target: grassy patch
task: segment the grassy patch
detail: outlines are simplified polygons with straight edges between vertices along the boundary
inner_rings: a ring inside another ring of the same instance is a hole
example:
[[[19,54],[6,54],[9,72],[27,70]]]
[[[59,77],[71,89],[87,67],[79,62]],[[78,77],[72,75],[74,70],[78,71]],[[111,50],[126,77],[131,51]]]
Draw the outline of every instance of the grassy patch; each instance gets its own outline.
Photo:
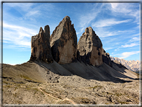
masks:
[[[3,88],[11,88],[11,85],[4,85]]]
[[[18,100],[14,101],[17,103],[15,104],[22,104],[22,101]]]
[[[121,93],[115,93],[114,95],[119,96],[117,97],[124,95]]]
[[[91,101],[87,98],[80,98],[81,102],[87,104]]]
[[[20,75],[21,78],[25,78],[23,79],[29,82],[38,83],[42,83],[36,80],[34,80],[25,75]]]
[[[9,84],[9,82],[3,80],[2,82],[5,84]]]
[[[60,95],[58,93],[48,90],[47,90],[40,88],[42,91],[46,93],[51,95],[56,98],[62,99]]]
[[[78,104],[96,104],[96,102],[95,101],[85,97],[78,97],[76,98],[72,98],[72,100],[76,102]]]
[[[34,91],[34,96],[39,90],[36,88],[32,88],[32,91]]]
[[[104,86],[96,85],[98,86],[90,87],[88,88],[92,89],[93,88],[94,89],[99,88],[100,89]]]
[[[20,77],[28,80],[31,80],[31,78],[29,78],[29,77],[24,75],[20,75]]]
[[[125,104],[130,104],[127,102],[118,101],[118,103]]]
[[[60,101],[56,103],[59,104],[73,104],[69,102],[70,101],[65,100],[64,101]]]

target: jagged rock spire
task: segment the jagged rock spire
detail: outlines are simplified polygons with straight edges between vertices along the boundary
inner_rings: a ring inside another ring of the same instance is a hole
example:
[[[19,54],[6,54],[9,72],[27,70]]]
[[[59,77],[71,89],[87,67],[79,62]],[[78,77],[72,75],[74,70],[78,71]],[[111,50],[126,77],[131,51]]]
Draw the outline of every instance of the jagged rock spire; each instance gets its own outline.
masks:
[[[102,58],[102,45],[101,41],[97,35],[96,35],[94,31],[91,27],[87,27],[85,30],[85,31],[80,38],[80,39],[77,46],[78,53],[78,57],[80,57],[79,59],[85,63],[90,64],[94,66],[98,66],[102,64],[103,63]]]
[[[50,38],[50,44],[52,52],[52,53],[54,60],[60,64],[63,64],[70,63],[77,59],[77,39],[76,32],[74,28],[74,25],[72,24],[71,23],[70,17],[68,16],[64,17],[63,19],[55,29],[52,34]]]
[[[49,40],[50,38],[50,29],[48,25],[47,24],[44,28],[44,32],[41,26],[39,32],[37,35],[33,36],[32,35],[31,44],[31,56],[30,61],[32,61],[39,60],[44,62],[49,63],[53,62],[53,60],[51,52]]]

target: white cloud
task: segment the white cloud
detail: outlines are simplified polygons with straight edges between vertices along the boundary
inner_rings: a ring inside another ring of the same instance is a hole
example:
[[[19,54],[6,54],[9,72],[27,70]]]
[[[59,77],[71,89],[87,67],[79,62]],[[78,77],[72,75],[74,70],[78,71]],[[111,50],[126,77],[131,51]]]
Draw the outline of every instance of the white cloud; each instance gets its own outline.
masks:
[[[30,38],[29,36],[29,40],[28,40],[23,37],[19,37],[21,36],[17,33],[19,32],[14,32],[6,30],[4,30],[3,33],[3,42],[6,43],[7,43],[8,46],[9,48],[16,47],[25,47],[30,48],[31,45]],[[10,45],[8,45],[8,44],[12,44]]]
[[[82,27],[86,26],[93,20],[94,20],[99,12],[98,10],[97,12],[91,13],[89,13],[80,17],[80,26]]]
[[[140,44],[135,43],[131,43],[131,44],[122,45],[123,48],[132,47],[139,45]]]
[[[7,6],[14,8],[19,8],[19,11],[22,11],[20,10],[27,12],[29,9],[30,11],[33,5],[35,4],[33,3],[5,3],[5,5],[9,5]]]
[[[10,30],[11,31],[12,30],[17,32],[21,34],[19,36],[23,37],[21,36],[31,37],[31,35],[35,35],[36,31],[35,30],[24,27],[10,24],[3,22],[3,26],[4,30],[5,28]]]
[[[124,52],[121,54],[119,55],[122,57],[118,57],[122,59],[123,59],[135,54],[137,54],[141,51],[133,51],[131,52]]]
[[[119,35],[123,35],[131,33],[135,32],[134,31],[133,29],[127,30],[111,30],[107,28],[103,27],[98,27],[100,28],[94,27],[93,28],[98,36],[101,37],[106,37]]]
[[[133,37],[130,41],[130,42],[139,41],[141,39],[138,37]]]
[[[112,49],[114,48],[112,47],[107,47],[105,48],[104,46],[105,51]]]
[[[131,7],[133,6],[129,3],[110,3],[112,8],[112,11],[115,12],[126,14],[128,14],[132,11]]]
[[[31,10],[33,11],[30,11],[24,16],[29,17],[36,15],[40,15],[40,11],[36,10]]]
[[[42,3],[44,4],[38,3],[5,3],[4,6],[4,13],[3,11],[5,19],[10,20],[6,18],[8,17],[6,16],[8,16],[12,18],[14,21],[14,17],[15,18],[19,20],[23,20],[22,21],[26,19],[28,21],[32,21],[30,20],[37,22],[37,20],[36,19],[40,17],[42,19],[41,15],[42,16],[44,16],[44,18],[50,16],[56,12],[52,11],[57,8],[51,4],[53,3]],[[14,12],[18,13],[20,16],[17,17],[7,11],[12,10],[10,9],[14,9]]]
[[[100,20],[95,23],[92,24],[93,27],[101,27],[112,26],[118,24],[129,22],[131,20],[125,20],[119,21],[115,19],[103,19],[105,20]]]
[[[117,8],[118,4],[119,3],[111,3],[112,8],[115,9]]]
[[[80,15],[79,22],[80,31],[77,32],[77,34],[79,34],[83,32],[83,29],[84,31],[86,27],[90,27],[88,25],[94,20],[95,20],[98,15],[101,11],[104,5],[103,3],[101,6],[97,6],[101,4],[95,4],[91,9],[89,13],[87,12],[82,15],[83,14]],[[90,5],[89,4],[89,6],[90,6]],[[96,10],[96,8],[97,8],[97,9]]]
[[[138,25],[139,24],[140,14],[140,10],[136,9],[137,7],[135,6],[138,6],[132,3],[109,3],[111,4],[111,8],[110,9],[113,13],[115,15],[123,15],[123,17],[131,17],[135,18],[135,19],[134,23],[135,21]]]
[[[37,34],[37,32],[35,30],[28,28],[15,25],[4,23],[3,24],[3,30],[4,28],[3,33],[3,39],[4,43],[10,43],[14,44],[19,47],[26,47],[30,48],[31,44],[31,39],[30,41],[31,37],[32,36]]]
[[[119,47],[114,50],[115,51],[119,51],[120,47]]]

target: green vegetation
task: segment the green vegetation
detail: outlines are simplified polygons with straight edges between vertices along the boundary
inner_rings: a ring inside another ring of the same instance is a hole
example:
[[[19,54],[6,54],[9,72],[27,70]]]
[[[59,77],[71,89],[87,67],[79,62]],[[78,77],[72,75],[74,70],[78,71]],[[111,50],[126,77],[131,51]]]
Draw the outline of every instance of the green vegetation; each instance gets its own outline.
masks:
[[[73,97],[71,98],[74,102],[75,100],[75,103],[80,104],[96,104],[96,102],[95,101],[85,97]]]
[[[124,94],[120,93],[115,93],[115,95],[119,97],[120,96]]]
[[[25,75],[20,75],[20,77],[25,79],[26,81],[36,83],[42,83],[36,80],[34,80]]]
[[[17,103],[15,104],[22,104],[22,101],[18,100],[14,101]]]
[[[51,95],[56,98],[62,99],[60,95],[58,94],[59,93],[54,91],[53,93],[53,90],[47,90],[40,88],[42,91],[46,93]],[[61,93],[61,92],[60,91],[60,93]]]
[[[103,86],[98,85],[93,87],[88,87],[92,89],[93,88],[94,89],[99,88],[100,90]]]
[[[81,102],[86,104],[89,103],[90,103],[90,99],[86,98],[80,98]]]
[[[27,76],[23,75],[20,75],[20,77],[28,80],[33,80]]]

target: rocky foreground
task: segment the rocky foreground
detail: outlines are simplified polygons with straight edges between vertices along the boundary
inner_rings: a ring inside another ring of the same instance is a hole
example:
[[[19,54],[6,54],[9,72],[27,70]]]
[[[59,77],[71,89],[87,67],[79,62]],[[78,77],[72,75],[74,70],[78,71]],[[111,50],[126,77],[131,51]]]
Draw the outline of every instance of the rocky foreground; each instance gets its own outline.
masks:
[[[55,62],[51,64],[47,65],[44,63],[39,62],[33,63],[28,62],[28,63],[23,64],[14,66],[10,65],[3,65],[3,104],[139,104],[139,80],[135,79],[125,78],[120,78],[126,81],[120,81],[116,80],[112,81],[105,81],[110,76],[105,76],[105,74],[102,74],[103,79],[104,77],[104,82],[101,77],[98,77],[98,80],[94,79],[87,79],[80,76],[75,75],[71,75],[71,73],[67,70],[60,66]],[[58,74],[59,73],[65,73],[65,71],[67,76],[63,76]],[[103,67],[99,67],[101,68],[96,69],[96,73],[99,69],[103,69]],[[88,68],[92,69],[94,68],[88,65]],[[56,72],[56,68],[58,68],[58,73]],[[74,65],[78,66],[78,63]],[[133,75],[131,74],[131,76],[135,76]]]
[[[87,27],[79,40],[77,44],[77,38],[75,29],[73,24],[72,24],[69,16],[63,17],[63,19],[55,29],[50,37],[50,29],[48,25],[45,26],[44,29],[40,28],[39,33],[31,38],[31,56],[29,61],[20,65],[15,65],[15,66],[4,64],[2,66],[3,73],[2,77],[3,81],[3,104],[139,104],[139,78],[138,74],[129,70],[123,65],[119,63],[112,61],[108,53],[103,49],[103,45],[100,39],[95,32],[91,27]]]

